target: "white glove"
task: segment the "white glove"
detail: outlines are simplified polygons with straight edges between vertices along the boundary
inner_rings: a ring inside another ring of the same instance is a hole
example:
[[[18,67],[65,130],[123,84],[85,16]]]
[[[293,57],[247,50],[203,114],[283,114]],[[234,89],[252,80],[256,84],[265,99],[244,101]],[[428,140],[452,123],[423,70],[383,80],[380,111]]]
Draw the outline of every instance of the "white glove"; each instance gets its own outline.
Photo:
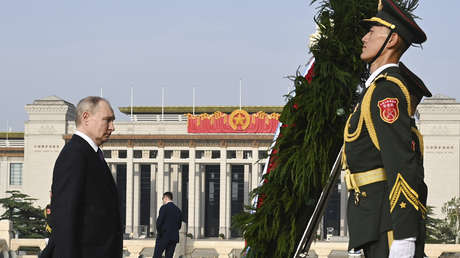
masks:
[[[393,240],[392,244],[390,249],[389,258],[413,258],[415,254],[415,243],[416,239],[415,237],[411,237],[411,238],[402,239],[398,240]]]

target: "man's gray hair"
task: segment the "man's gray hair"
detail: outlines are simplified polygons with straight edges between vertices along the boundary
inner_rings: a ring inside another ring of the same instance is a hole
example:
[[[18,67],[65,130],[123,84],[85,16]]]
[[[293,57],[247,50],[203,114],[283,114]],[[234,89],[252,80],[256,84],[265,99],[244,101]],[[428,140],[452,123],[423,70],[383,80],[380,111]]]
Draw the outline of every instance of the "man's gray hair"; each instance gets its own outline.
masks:
[[[82,115],[84,112],[88,112],[92,114],[94,113],[94,110],[101,101],[102,101],[106,102],[109,106],[111,109],[110,102],[104,98],[96,96],[89,96],[80,100],[78,104],[77,105],[77,114],[76,121],[75,121],[77,128],[80,124]]]

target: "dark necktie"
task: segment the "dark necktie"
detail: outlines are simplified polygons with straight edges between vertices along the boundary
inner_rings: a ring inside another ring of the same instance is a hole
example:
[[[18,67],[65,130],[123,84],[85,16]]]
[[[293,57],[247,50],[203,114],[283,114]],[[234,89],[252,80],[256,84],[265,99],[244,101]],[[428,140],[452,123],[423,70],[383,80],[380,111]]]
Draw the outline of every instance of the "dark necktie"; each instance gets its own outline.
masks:
[[[98,154],[98,155],[102,162],[103,161],[105,164],[105,159],[102,151],[99,147],[97,152]]]

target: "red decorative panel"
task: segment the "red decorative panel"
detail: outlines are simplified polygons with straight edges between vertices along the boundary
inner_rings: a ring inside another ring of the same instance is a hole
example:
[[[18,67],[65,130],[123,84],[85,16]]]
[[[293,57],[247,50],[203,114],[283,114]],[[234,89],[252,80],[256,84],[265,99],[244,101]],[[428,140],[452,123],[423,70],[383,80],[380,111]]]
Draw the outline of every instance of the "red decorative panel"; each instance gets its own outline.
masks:
[[[235,110],[230,114],[223,113],[218,111],[210,115],[208,113],[197,115],[188,114],[188,133],[275,133],[278,125],[279,114],[277,113],[268,114],[262,111],[254,114],[250,114],[244,110]]]

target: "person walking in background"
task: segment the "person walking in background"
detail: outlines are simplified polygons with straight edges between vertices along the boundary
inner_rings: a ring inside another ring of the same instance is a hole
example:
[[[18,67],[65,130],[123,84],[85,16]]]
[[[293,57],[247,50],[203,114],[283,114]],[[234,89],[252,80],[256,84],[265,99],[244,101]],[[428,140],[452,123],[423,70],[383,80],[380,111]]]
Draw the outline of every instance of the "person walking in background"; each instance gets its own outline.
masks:
[[[113,122],[115,118],[113,110],[108,101],[102,98],[89,96],[83,99],[77,104],[76,131],[68,143],[62,149],[56,161],[53,173],[51,208],[53,215],[53,221],[52,238],[55,244],[52,258],[122,258],[122,231],[119,200],[115,183],[99,146],[108,140],[114,129]]]
[[[173,202],[173,194],[170,192],[165,192],[162,197],[163,203],[159,211],[159,215],[156,222],[157,231],[157,235],[155,249],[153,258],[161,258],[164,251],[165,251],[165,258],[172,258],[175,250],[176,245],[179,241],[179,231],[183,219],[181,211]]]

